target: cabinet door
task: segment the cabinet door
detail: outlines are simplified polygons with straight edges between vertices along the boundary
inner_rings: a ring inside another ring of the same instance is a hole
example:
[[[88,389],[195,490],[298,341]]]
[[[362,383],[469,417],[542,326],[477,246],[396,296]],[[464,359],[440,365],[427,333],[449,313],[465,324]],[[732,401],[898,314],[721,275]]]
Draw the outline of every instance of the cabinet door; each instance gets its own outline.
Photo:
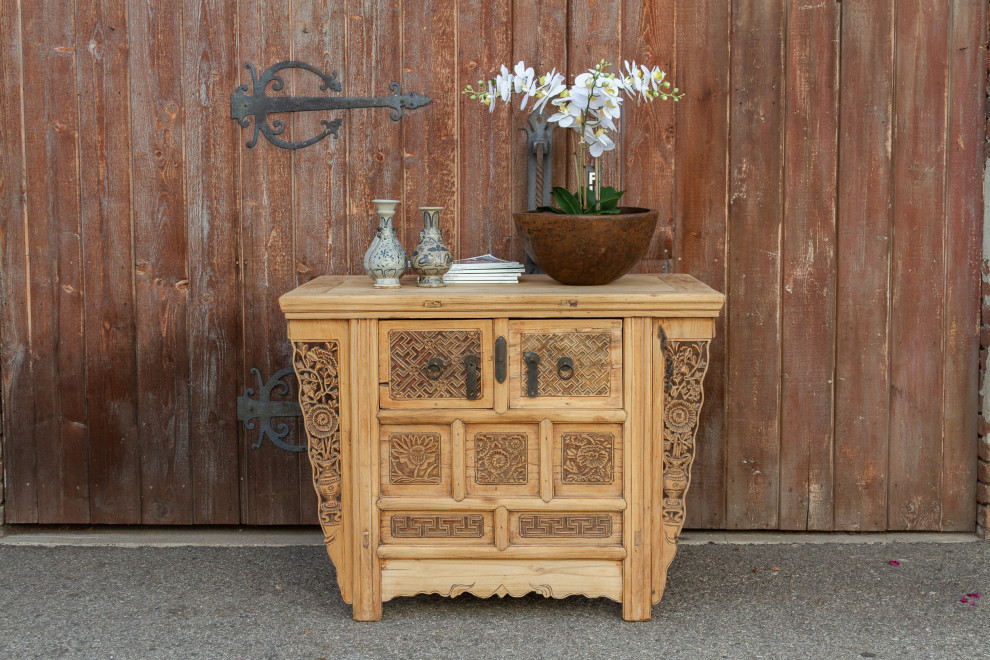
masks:
[[[605,407],[616,408],[622,407],[622,322],[618,320],[596,320],[553,319],[510,321],[508,345],[509,406],[517,408]]]
[[[429,320],[381,322],[379,328],[379,348],[380,402],[382,408],[492,408],[493,402],[492,321],[460,320],[449,321]]]

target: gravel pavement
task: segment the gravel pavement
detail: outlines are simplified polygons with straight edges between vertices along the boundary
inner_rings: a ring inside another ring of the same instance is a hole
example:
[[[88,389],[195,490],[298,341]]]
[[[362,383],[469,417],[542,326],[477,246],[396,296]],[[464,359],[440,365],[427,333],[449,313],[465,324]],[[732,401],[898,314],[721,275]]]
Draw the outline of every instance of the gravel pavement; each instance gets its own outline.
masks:
[[[469,595],[450,600],[435,596],[396,599],[384,605],[384,617],[379,623],[356,623],[338,593],[331,564],[322,547],[47,547],[0,545],[0,658],[568,658],[990,658],[990,543],[801,544],[753,545],[714,544],[682,546],[670,570],[667,590],[650,623],[624,623],[618,603],[575,597],[555,602],[538,596],[482,600]],[[974,591],[984,595],[972,605],[959,600]]]

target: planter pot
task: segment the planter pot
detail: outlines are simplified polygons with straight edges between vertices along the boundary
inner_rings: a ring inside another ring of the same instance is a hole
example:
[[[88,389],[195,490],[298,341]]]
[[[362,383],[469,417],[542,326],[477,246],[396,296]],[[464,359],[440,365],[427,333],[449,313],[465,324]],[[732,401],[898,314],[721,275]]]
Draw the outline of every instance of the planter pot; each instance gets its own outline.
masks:
[[[601,285],[610,283],[628,272],[644,255],[650,244],[658,218],[657,210],[621,206],[619,215],[573,215],[528,211],[514,214],[514,221],[527,254],[545,273],[558,282],[569,285]]]

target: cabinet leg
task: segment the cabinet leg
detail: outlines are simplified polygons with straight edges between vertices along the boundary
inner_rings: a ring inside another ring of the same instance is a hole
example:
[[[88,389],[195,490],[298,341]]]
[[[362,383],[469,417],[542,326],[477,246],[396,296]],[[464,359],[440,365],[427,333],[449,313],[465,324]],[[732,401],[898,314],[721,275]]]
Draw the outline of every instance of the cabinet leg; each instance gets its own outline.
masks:
[[[382,601],[378,599],[374,601],[366,600],[354,603],[352,616],[355,621],[379,621],[382,616]]]

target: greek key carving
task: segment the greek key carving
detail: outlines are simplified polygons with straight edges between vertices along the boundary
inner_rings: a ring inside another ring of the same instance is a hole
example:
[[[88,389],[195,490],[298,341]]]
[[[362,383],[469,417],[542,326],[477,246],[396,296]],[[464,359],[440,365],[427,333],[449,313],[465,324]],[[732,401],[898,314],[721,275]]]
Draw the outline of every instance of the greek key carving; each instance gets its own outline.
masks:
[[[664,381],[663,419],[662,423],[663,473],[662,517],[665,541],[674,545],[684,523],[685,511],[685,498],[690,482],[690,472],[695,453],[695,441],[699,417],[703,401],[703,381],[709,361],[709,341],[665,341],[664,346],[664,360],[667,366],[667,376]]]
[[[613,454],[614,448],[614,436],[610,433],[567,432],[562,435],[562,464],[561,479],[562,483],[588,484],[611,484],[614,479]]]
[[[465,398],[467,374],[463,361],[465,354],[481,356],[482,333],[478,330],[428,330],[420,331],[394,330],[389,333],[390,393],[393,399],[426,399]],[[437,374],[437,368],[427,369],[432,358],[439,358],[444,363]],[[479,373],[477,397],[482,398],[484,380]],[[481,365],[479,372],[485,368]]]
[[[611,516],[604,514],[521,514],[519,518],[519,533],[521,537],[528,538],[570,537],[587,538],[609,538],[612,534],[612,521]]]
[[[390,529],[392,538],[482,538],[484,531],[484,516],[477,514],[471,514],[461,515],[451,514],[449,515],[393,515],[390,520]]]
[[[327,543],[332,543],[341,524],[341,442],[339,428],[340,405],[339,384],[339,341],[327,341],[318,343],[293,343],[293,364],[299,383],[299,400],[303,413],[308,440],[308,450],[319,504],[318,514]]]
[[[440,433],[412,433],[408,434],[394,433],[389,436],[389,481],[393,484],[441,484],[440,458],[441,446]]]
[[[528,437],[523,433],[477,433],[474,438],[475,483],[485,485],[526,484],[528,480],[527,459]]]
[[[608,396],[610,392],[610,356],[611,334],[607,332],[564,332],[543,334],[522,334],[520,356],[530,351],[539,354],[541,358],[537,371],[539,394],[543,396]],[[573,360],[573,377],[567,380],[561,379],[557,372],[557,360],[565,355]],[[524,379],[520,379],[521,394],[526,395],[526,384]],[[526,367],[523,363],[520,367],[521,373],[526,374]]]

